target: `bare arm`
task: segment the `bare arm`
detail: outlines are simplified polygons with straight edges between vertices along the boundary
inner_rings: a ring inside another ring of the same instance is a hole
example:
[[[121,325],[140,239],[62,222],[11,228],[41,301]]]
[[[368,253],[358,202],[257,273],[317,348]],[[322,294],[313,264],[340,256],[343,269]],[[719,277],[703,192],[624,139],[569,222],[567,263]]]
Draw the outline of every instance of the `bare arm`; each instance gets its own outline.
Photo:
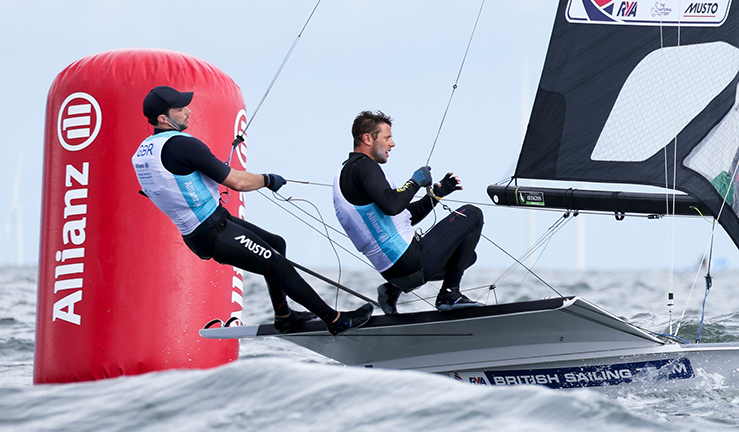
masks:
[[[232,169],[222,184],[236,191],[245,192],[256,190],[265,186],[264,176],[260,174],[253,174],[246,171],[243,171]]]

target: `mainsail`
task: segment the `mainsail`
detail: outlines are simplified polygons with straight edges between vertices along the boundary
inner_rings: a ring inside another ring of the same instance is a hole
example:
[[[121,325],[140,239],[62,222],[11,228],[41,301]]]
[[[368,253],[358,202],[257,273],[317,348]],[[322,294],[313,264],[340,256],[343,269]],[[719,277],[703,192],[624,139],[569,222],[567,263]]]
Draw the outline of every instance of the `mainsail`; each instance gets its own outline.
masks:
[[[517,178],[639,184],[678,189],[699,201],[716,217],[739,247],[739,188],[736,184],[739,161],[739,105],[737,96],[739,75],[739,10],[730,0],[702,3],[662,0],[648,2],[600,0],[561,0],[559,6],[537,94],[515,173]]]

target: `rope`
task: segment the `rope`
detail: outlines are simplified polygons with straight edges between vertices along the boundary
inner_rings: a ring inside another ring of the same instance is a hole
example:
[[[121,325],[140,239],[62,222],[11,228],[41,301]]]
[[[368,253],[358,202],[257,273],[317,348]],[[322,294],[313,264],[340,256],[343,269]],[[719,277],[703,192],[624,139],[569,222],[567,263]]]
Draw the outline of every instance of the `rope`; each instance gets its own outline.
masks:
[[[710,291],[710,287],[707,283],[707,286],[704,294],[704,298],[702,303],[702,307],[701,318],[699,327],[695,343],[700,343],[701,335],[703,327],[705,314],[705,306],[708,295]]]
[[[306,181],[296,180],[292,180],[286,179],[287,182],[308,185],[313,185],[327,187],[333,187],[333,185],[324,183],[319,183]]]
[[[283,202],[290,204],[313,219],[324,227],[325,233],[320,230],[267,195],[262,190],[258,190],[259,194],[307,225],[312,229],[328,240],[337,258],[339,267],[339,283],[341,276],[341,263],[339,254],[335,247],[337,246],[372,269],[375,269],[371,264],[331,238],[328,231],[330,229],[348,238],[346,234],[326,223],[316,206],[308,200],[302,199],[287,198],[273,191],[273,195]],[[487,236],[481,233],[481,237],[493,245],[515,262],[492,284],[463,290],[464,292],[473,291],[485,288],[487,294],[495,289],[496,285],[519,266],[526,270],[527,274],[531,274],[560,297],[564,297],[557,290],[522,262],[536,250],[549,241],[570,219],[568,211],[550,227],[545,234],[526,252],[522,258],[517,259]],[[315,208],[319,215],[317,218],[295,204],[294,201],[305,201]],[[410,292],[417,298],[399,304],[406,304],[421,301],[433,306],[428,297],[423,297],[414,291]],[[325,184],[306,181],[290,180],[292,182],[300,184],[324,186],[333,186]],[[451,213],[456,212],[445,204],[441,203],[443,208]],[[468,225],[464,218],[458,218]],[[443,201],[453,201],[446,198]],[[338,288],[336,301],[338,302]],[[454,201],[465,203],[465,201]]]
[[[226,162],[227,167],[231,167],[232,156],[237,146],[245,141],[246,132],[252,123],[252,122],[272,88],[291,55],[317,8],[321,0],[318,0],[305,23],[298,34],[279,67],[254,111],[248,120],[246,125],[241,133],[237,135],[232,143],[232,147]],[[222,203],[228,203],[230,196],[228,187],[225,192],[221,192],[221,196],[225,194],[225,198],[220,198]]]
[[[524,264],[521,260],[517,259],[487,236],[481,233],[481,237],[497,248],[506,255],[510,258],[519,266],[525,269],[528,273],[532,275],[545,285],[560,297],[564,297],[553,287],[543,279],[539,276],[530,268]],[[461,217],[457,218],[468,226],[471,230],[472,228],[465,220],[465,219]],[[444,209],[445,209],[453,213],[456,212],[447,206],[442,204]],[[496,283],[490,285],[491,289],[494,289]],[[563,219],[568,217],[567,216],[563,216]],[[499,277],[498,281],[501,279]]]
[[[441,131],[447,114],[456,90],[458,86],[458,84],[466,59],[468,53],[485,3],[485,0],[483,0],[479,9],[476,20],[463,57],[455,82],[452,88],[452,91],[442,118],[435,138],[432,145],[426,164],[428,166],[434,151]]]
[[[234,142],[231,154],[228,159],[228,165],[230,166],[231,157],[233,153],[233,149],[242,141],[245,134],[250,125],[263,104],[280,74],[293,52],[297,44],[315,12],[321,0],[318,0],[305,23],[301,29],[276,72],[262,97],[247,123],[243,131],[239,134]]]
[[[304,201],[310,204],[320,213],[314,204],[307,200],[301,199],[294,199],[291,197],[286,198],[275,192],[272,193],[282,201],[289,203],[299,210],[324,226],[327,231],[325,234],[305,220],[280,204],[271,198],[261,190],[256,191],[268,200],[293,216],[327,239],[335,253],[339,262],[339,282],[341,275],[341,263],[338,253],[334,247],[337,246],[356,259],[374,270],[374,266],[365,259],[359,256],[340,244],[333,240],[328,233],[328,228],[340,234],[346,238],[349,237],[342,231],[340,231],[326,223],[322,217],[319,219],[297,206],[293,201]],[[435,306],[416,293],[412,292],[418,299],[426,302],[433,307]],[[335,300],[338,304],[338,288],[337,291],[337,296]],[[306,184],[310,182],[300,182]]]
[[[281,205],[276,201],[272,199],[268,196],[261,190],[257,190],[258,193],[268,200],[293,216],[299,220],[324,237],[327,236],[317,228],[312,225],[285,207]],[[353,256],[358,260],[371,268],[375,269],[370,263],[365,260],[335,241],[329,237],[327,237],[328,240],[349,254]],[[327,224],[324,225],[329,228],[347,237],[346,234],[341,231],[339,231]],[[305,211],[293,203],[289,199],[285,201],[294,206],[300,210],[306,213]],[[311,214],[310,216],[316,219]]]
[[[563,297],[558,291],[534,272],[532,268],[527,267],[523,262],[526,260],[538,250],[544,250],[556,233],[563,228],[566,223],[572,220],[570,212],[565,212],[562,216],[550,226],[547,230],[530,248],[517,258],[514,257],[488,237],[481,233],[481,237],[496,247],[513,260],[513,264],[504,271],[492,284],[483,286],[488,289],[487,295],[491,290],[495,294],[494,290],[498,283],[499,283],[511,274],[516,268],[521,267],[529,274],[534,276],[559,296]],[[444,197],[443,202],[467,204],[471,204],[480,206],[493,207],[497,204],[470,201],[456,200]],[[586,214],[613,217],[612,213],[608,212],[590,211],[577,211],[577,215],[584,215]],[[327,187],[331,187],[333,185],[322,183],[300,180],[288,180],[294,183]],[[318,222],[325,225],[332,230],[346,237],[344,232],[336,229],[318,219],[296,206],[299,209]],[[628,214],[629,217],[655,218],[653,215]],[[558,212],[562,210],[542,208],[537,210],[541,211]],[[442,207],[451,212],[453,211],[449,207],[442,203]],[[419,296],[418,300],[413,300],[409,302],[420,301],[426,301]],[[468,290],[476,290],[481,288],[472,288]],[[352,255],[361,260],[357,255]],[[348,249],[342,247],[346,252]]]
[[[246,131],[251,124],[253,120],[272,88],[291,55],[302,35],[309,23],[321,1],[322,0],[318,0],[305,23],[296,37],[293,43],[282,62],[265,92],[248,122],[243,132],[238,136],[243,137],[246,133]]]
[[[336,257],[338,264],[338,272],[337,283],[341,283],[341,276],[342,272],[341,261],[333,242],[331,240],[330,235],[328,230],[329,226],[324,220],[320,211],[316,205],[309,201],[304,199],[294,199],[291,197],[285,198],[280,194],[276,192],[272,193],[281,200],[285,202],[289,202],[293,204],[296,208],[300,208],[294,204],[294,201],[300,201],[305,202],[312,206],[315,210],[320,218],[320,222],[323,226],[326,234],[325,237],[329,239],[329,243]],[[336,302],[338,302],[338,290],[337,295]]]

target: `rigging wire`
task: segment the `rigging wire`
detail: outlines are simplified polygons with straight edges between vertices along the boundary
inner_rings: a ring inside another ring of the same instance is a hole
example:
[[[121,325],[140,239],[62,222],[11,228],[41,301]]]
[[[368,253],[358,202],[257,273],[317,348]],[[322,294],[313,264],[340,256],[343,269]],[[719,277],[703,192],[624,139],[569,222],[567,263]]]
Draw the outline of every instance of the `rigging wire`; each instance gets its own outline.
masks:
[[[252,122],[272,88],[287,62],[290,57],[307,26],[314,14],[321,0],[318,0],[305,23],[298,34],[279,67],[254,111],[244,127],[244,130],[235,137],[228,157],[226,163],[227,167],[231,167],[231,163],[234,152],[238,145],[245,142],[245,135]],[[221,195],[225,195],[225,199],[221,196],[221,200],[224,204],[228,202],[229,198],[229,188],[226,188],[226,191],[221,193]]]
[[[320,219],[311,214],[293,203],[292,197],[285,199],[284,201],[289,203],[315,221],[321,224],[325,227],[340,235],[346,238],[349,238],[347,234],[342,230],[337,229],[324,221],[322,217]],[[266,198],[272,200],[268,196],[263,193],[262,194]],[[301,199],[301,201],[306,201],[308,200]],[[297,218],[302,221],[300,218],[294,215]],[[304,221],[306,224],[308,223]]]
[[[698,343],[700,342],[704,321],[705,315],[705,306],[707,298],[709,294],[712,283],[712,279],[710,274],[711,270],[711,263],[712,259],[713,245],[715,225],[712,227],[711,244],[710,251],[707,264],[707,273],[705,277],[706,289],[705,287],[704,298],[702,303],[701,316],[700,323],[695,342]]]
[[[337,283],[341,283],[341,276],[342,272],[341,261],[340,257],[334,245],[334,242],[331,240],[328,228],[330,227],[325,221],[320,211],[317,206],[308,200],[304,199],[297,199],[290,197],[286,198],[276,192],[272,193],[280,200],[285,202],[289,202],[294,204],[296,208],[300,207],[293,203],[297,201],[301,202],[305,202],[312,206],[318,215],[320,222],[323,226],[325,230],[325,235],[328,240],[329,238],[329,243],[336,257],[338,264],[338,274]],[[338,289],[337,292],[337,297],[336,301],[338,302]]]
[[[318,0],[300,31],[293,42],[291,46],[277,70],[261,99],[245,126],[243,131],[238,135],[236,137],[232,144],[232,148],[226,164],[230,166],[233,153],[236,147],[242,142],[244,142],[246,133],[267,97],[287,62],[291,56],[304,31],[307,27],[319,5],[322,0]]]
[[[730,181],[726,186],[726,190],[723,194],[721,205],[712,225],[710,240],[702,259],[701,264],[707,261],[707,273],[705,277],[706,285],[706,289],[702,306],[701,319],[697,339],[700,340],[700,335],[702,328],[705,315],[705,308],[706,298],[712,286],[711,266],[712,262],[713,243],[715,236],[715,231],[716,225],[720,219],[728,201],[728,198],[737,177],[737,173],[739,170],[739,161],[735,160],[731,169]],[[695,278],[684,307],[681,317],[677,324],[676,335],[678,332],[683,318],[688,307],[689,301],[693,294],[702,265],[699,265]],[[734,115],[735,120],[732,124],[734,133],[729,135],[736,136],[739,132],[739,128],[738,124],[739,115]],[[735,105],[731,110],[735,111],[739,110],[739,106]]]
[[[493,283],[490,287],[494,287],[513,272],[519,265],[524,267],[528,271],[519,284],[520,285],[528,274],[532,274],[538,278],[538,277],[533,271],[522,264],[524,262],[537,250],[543,248],[539,256],[531,267],[534,267],[542,255],[544,251],[555,234],[569,222],[572,218],[569,211],[567,211],[549,227],[545,233],[535,242],[530,246],[528,250],[511,264]],[[546,285],[561,297],[563,296],[555,289],[545,282]]]
[[[675,224],[676,188],[677,154],[678,140],[677,134],[672,140],[674,153],[673,155],[672,180],[672,187],[670,184],[669,174],[670,176],[668,145],[663,148],[664,161],[665,199],[665,214],[673,216],[670,226],[671,231],[666,238],[667,243],[666,245],[669,258],[668,261],[668,298],[674,297],[674,262],[675,240]],[[660,48],[664,49],[664,36],[662,24],[660,22]],[[677,46],[680,47],[680,42],[679,23],[678,25],[678,37]],[[672,329],[672,320],[669,325]]]
[[[332,247],[339,261],[339,266],[341,266],[340,260],[337,252],[334,246],[338,247],[347,253],[374,270],[374,266],[365,259],[359,256],[331,238],[328,234],[328,228],[347,238],[349,237],[342,231],[340,231],[325,222],[323,218],[317,218],[295,204],[293,201],[302,201],[309,202],[313,207],[317,209],[315,205],[304,199],[296,200],[291,197],[285,198],[273,191],[273,195],[278,196],[281,201],[289,203],[302,212],[306,214],[313,219],[324,226],[326,233],[324,233],[299,216],[288,209],[275,200],[271,198],[261,190],[257,190],[258,193],[268,200],[293,216],[327,239]],[[434,307],[434,305],[415,292],[410,292],[420,300],[425,302]],[[341,274],[341,268],[339,268],[339,274]],[[337,294],[338,297],[338,289]]]
[[[293,203],[294,199],[286,198],[276,193],[272,193],[283,202],[288,202],[320,223],[324,228],[325,234],[297,215],[259,191],[261,195],[268,199],[278,206],[303,222],[322,235],[327,238],[339,262],[339,279],[341,274],[341,264],[338,252],[334,246],[338,246],[348,253],[371,267],[367,262],[331,239],[328,228],[345,235],[326,223],[315,205],[306,200],[297,200],[307,202],[315,208],[319,215],[319,220]],[[234,140],[227,164],[230,166],[233,152],[237,145],[244,141],[245,134],[288,60],[321,1],[318,1],[284,59],[244,129]],[[447,104],[425,165],[428,165],[433,154],[459,82],[463,68],[473,40],[485,2],[482,0],[460,67]],[[480,236],[495,246],[518,264],[512,267],[521,266],[561,297],[560,293],[519,260],[518,260],[482,233]],[[309,185],[332,186],[327,184],[295,180],[287,180],[296,183]],[[549,239],[559,228],[555,230],[550,229],[549,234],[544,236]],[[453,211],[444,205],[445,210]],[[534,251],[530,250],[526,257]],[[434,216],[436,221],[436,214],[434,210]]]
[[[286,179],[287,182],[308,185],[313,185],[327,187],[333,187],[333,185],[324,183],[320,183],[307,181],[295,180]]]
[[[688,299],[691,297],[696,284],[698,275],[708,256],[708,261],[706,264],[705,286],[706,286],[702,303],[700,324],[697,333],[695,343],[699,343],[703,327],[705,316],[705,306],[708,295],[712,286],[711,267],[712,256],[715,233],[715,223],[712,226],[709,244],[700,265],[689,294]],[[676,186],[678,135],[674,137],[673,171],[672,207],[674,216],[676,203],[675,204]],[[675,229],[675,221],[673,217],[672,224],[672,242],[670,266],[670,294],[672,294],[673,288],[674,262],[674,253],[675,247],[674,243]],[[725,206],[726,201],[730,187],[727,187],[727,191],[722,200],[721,206],[716,220],[718,220]],[[680,47],[681,29],[680,21],[678,21],[677,30],[677,47]],[[676,338],[680,328],[680,324],[687,308],[687,302],[686,304],[675,332]],[[731,181],[735,178],[736,169]],[[670,329],[672,326],[672,322],[670,322]]]
[[[550,227],[544,235],[533,245],[527,251],[523,256],[517,259],[497,244],[491,239],[483,234],[480,236],[496,247],[513,260],[514,262],[505,273],[498,277],[494,283],[463,289],[465,293],[482,289],[487,289],[478,296],[476,301],[480,300],[487,295],[489,299],[490,291],[494,292],[496,304],[498,303],[497,295],[495,291],[497,284],[510,274],[514,270],[519,266],[526,270],[526,276],[532,275],[545,285],[560,297],[564,299],[564,296],[532,270],[533,264],[530,268],[523,263],[527,258],[543,245],[545,250],[551,239],[571,218],[568,211]],[[399,304],[409,304],[419,301],[423,301],[433,306],[429,301],[430,297],[422,297],[414,293],[419,300],[411,300],[398,303]],[[455,211],[443,204],[445,210],[455,213]],[[463,217],[458,219],[467,224]],[[534,264],[535,266],[538,261],[538,257]],[[523,279],[519,284],[523,283]]]
[[[480,236],[491,244],[497,248],[525,270],[536,278],[550,289],[560,297],[564,297],[556,289],[543,279],[530,268],[523,263],[523,262],[512,255],[487,236],[481,233]],[[461,217],[457,219],[465,223],[469,228],[473,229],[465,220],[465,219]],[[451,212],[456,212],[453,210],[444,204],[443,208]],[[494,283],[491,287],[495,287]]]
[[[711,272],[713,245],[715,234],[715,225],[718,223],[728,202],[729,196],[735,186],[735,182],[739,168],[739,161],[735,155],[732,165],[730,179],[723,194],[721,205],[713,223],[710,238],[710,244],[703,256],[701,263],[696,274],[695,280],[689,294],[688,301],[691,297],[697,282],[698,275],[702,268],[702,264],[706,263],[707,271],[705,277],[705,287],[704,298],[702,303],[700,325],[697,333],[696,344],[700,341],[701,334],[705,317],[705,309],[706,299],[712,287],[712,279]],[[739,115],[734,114],[734,120],[731,124],[733,132],[730,136],[735,137],[739,132],[738,121]],[[736,103],[730,111],[739,111],[739,107]],[[681,319],[684,315],[687,308],[688,303],[687,300]],[[736,200],[736,193],[732,198]],[[677,324],[679,329],[680,323]]]
[[[680,320],[678,321],[676,334],[678,334],[681,322],[686,312],[690,298],[691,298],[700,272],[704,265],[706,268],[704,297],[702,303],[700,323],[696,339],[696,343],[700,342],[705,316],[705,310],[706,300],[712,286],[712,282],[711,269],[715,235],[715,226],[719,221],[728,201],[731,192],[737,178],[737,171],[739,168],[739,163],[736,155],[730,169],[732,173],[729,178],[729,182],[725,186],[726,189],[722,196],[721,205],[712,225],[709,244],[703,255],[701,262],[696,273],[696,276],[688,296]],[[737,125],[739,116],[735,114],[734,120],[731,124],[733,132],[730,136],[736,137],[739,132]],[[680,27],[678,22],[678,47],[680,42]],[[736,104],[732,107],[731,111],[737,111],[739,108]],[[736,193],[732,198],[736,200]]]
[[[258,193],[268,200],[293,216],[326,238],[326,234],[325,234],[305,220],[285,207],[281,205],[261,190],[257,190]],[[370,263],[365,260],[332,239],[328,236],[328,240],[343,250],[368,266],[374,268]],[[328,223],[323,222],[311,215],[310,216],[321,223],[326,227],[345,236],[346,234],[332,227]],[[309,214],[292,202],[292,198],[288,199],[284,199],[284,201],[290,203],[296,208],[307,214]]]
[[[480,298],[494,290],[497,284],[508,276],[520,265],[527,273],[532,275],[545,285],[560,297],[564,297],[557,290],[542,278],[530,267],[522,263],[537,250],[546,246],[556,233],[568,222],[573,218],[568,210],[549,228],[546,233],[529,248],[521,257],[517,259],[487,236],[481,233],[481,237],[493,245],[513,260],[515,262],[508,269],[491,284],[478,287],[466,288],[465,292],[473,291],[484,288],[488,290],[480,296]],[[278,203],[260,190],[260,194],[307,225],[327,239],[332,245],[335,254],[339,254],[333,245],[337,246],[371,268],[375,268],[371,264],[332,239],[327,232],[325,234],[305,220]],[[290,197],[286,198],[276,193],[272,194],[279,196],[280,200],[291,204],[296,208],[310,217],[323,226],[326,230],[330,229],[348,238],[345,233],[327,224],[323,218],[317,218],[296,205],[293,201],[298,201]],[[405,301],[398,304],[406,304],[423,301],[432,306],[427,297],[423,297],[413,290],[411,293],[418,299]],[[328,184],[306,181],[290,180],[295,183],[325,186],[333,186]],[[443,201],[470,203],[467,201],[461,201],[444,198]],[[456,211],[442,203],[443,208],[452,213]],[[480,205],[495,206],[494,204],[480,203]],[[606,215],[606,213],[595,213],[594,214]],[[310,202],[302,199],[300,201]]]
[[[476,20],[463,57],[454,85],[445,110],[443,115],[435,138],[432,145],[426,164],[428,166],[434,151],[441,131],[446,117],[459,82],[460,77],[477,27],[485,2],[485,0],[483,0],[479,9]]]
[[[669,191],[665,195],[666,214],[672,216],[670,227],[671,231],[667,237],[667,247],[669,255],[668,288],[668,309],[670,317],[669,322],[670,333],[672,333],[673,322],[672,321],[672,306],[674,303],[674,268],[676,244],[675,242],[676,234],[676,222],[675,218],[676,206],[678,158],[678,134],[673,139],[672,172],[672,184],[670,187],[669,174],[669,159],[667,145],[664,149],[664,162],[665,188]],[[681,23],[678,19],[677,28],[677,37],[676,48],[681,47]],[[687,301],[677,325],[675,335],[679,332],[680,324],[686,312],[688,303]],[[710,244],[708,251],[709,256],[712,256],[713,238],[715,230],[715,225],[712,229]],[[664,48],[664,37],[662,24],[660,24],[660,48]],[[691,297],[697,281],[698,273],[697,273],[688,296],[688,301]],[[706,279],[707,287],[710,282],[710,265],[709,263]],[[706,257],[706,253],[703,254],[703,261]],[[705,306],[705,297],[703,305]],[[698,271],[700,273],[700,265]]]
[[[726,186],[726,190],[723,195],[721,204],[718,214],[714,219],[712,226],[709,245],[703,255],[703,257],[696,273],[696,276],[690,291],[682,314],[677,326],[678,329],[687,309],[689,300],[692,296],[697,280],[699,274],[703,266],[703,263],[706,263],[707,272],[704,278],[706,287],[702,304],[700,324],[697,334],[696,343],[700,341],[701,334],[705,316],[705,309],[706,299],[712,287],[712,279],[711,272],[713,245],[715,234],[715,230],[717,222],[720,218],[726,206],[729,194],[732,190],[739,168],[739,161],[733,161],[734,166],[730,178],[730,182]],[[737,121],[733,121],[734,134],[731,136],[736,136],[739,129],[737,126]],[[735,105],[732,110],[737,111],[739,108]]]
[[[302,35],[312,18],[321,1],[322,0],[318,0],[305,23],[296,37],[269,85],[254,111],[245,128],[239,136],[243,138],[247,130],[272,88],[294,50]]]
[[[246,132],[270,91],[289,58],[320,3],[320,0],[318,0],[307,20],[284,59],[244,129],[235,139],[227,163],[230,166],[233,153],[237,145],[244,141],[244,136]],[[453,89],[440,124],[439,128],[426,164],[429,163],[437,142],[459,81],[483,8],[486,0],[483,0],[475,21],[474,27],[466,48],[465,53],[454,84]],[[326,224],[321,215],[319,223],[323,225],[326,232],[325,236],[329,241],[339,262],[339,276],[341,273],[341,265],[339,256],[334,246],[335,242],[329,237],[328,228],[338,232],[339,231]],[[320,233],[320,231],[307,222],[285,208],[280,206],[294,216],[311,227],[313,229]],[[332,186],[326,184],[289,180],[296,183],[317,185],[324,186]],[[337,244],[342,249],[369,265],[366,261],[361,259],[342,246]],[[295,205],[290,198],[286,199],[275,192],[274,195],[281,197],[283,201],[288,202]],[[260,191],[261,194],[269,199],[265,194]],[[311,203],[314,207],[318,211],[317,207]],[[226,201],[228,198],[228,190],[227,193]]]
[[[520,266],[526,271],[534,276],[560,296],[562,295],[549,284],[543,280],[530,268],[522,264],[526,260],[538,250],[544,248],[550,241],[564,226],[568,222],[574,217],[578,215],[592,215],[613,217],[612,213],[608,212],[578,210],[573,216],[570,211],[565,212],[558,220],[554,222],[540,238],[533,243],[527,251],[516,259],[489,238],[483,235],[481,236],[506,254],[514,261],[492,284],[479,287],[468,288],[464,291],[473,291],[482,288],[488,288],[487,294],[495,289],[496,285],[507,277]],[[492,203],[476,202],[465,200],[456,200],[444,197],[442,202],[450,202],[466,204],[472,204],[480,206],[494,207],[498,205]],[[332,187],[332,185],[322,183],[300,180],[288,180],[291,182],[308,185],[314,185],[328,187]],[[652,219],[660,217],[662,215],[654,215],[628,214],[629,217],[638,217]],[[299,207],[295,207],[319,223],[323,224],[325,223]],[[561,212],[563,210],[557,209],[542,208],[537,211]],[[345,233],[327,224],[328,228],[346,237]],[[417,295],[418,300],[410,300],[401,304],[426,300]],[[355,258],[360,259],[357,255],[352,254]],[[347,249],[339,245],[343,249],[348,252]],[[365,262],[370,267],[372,266]]]

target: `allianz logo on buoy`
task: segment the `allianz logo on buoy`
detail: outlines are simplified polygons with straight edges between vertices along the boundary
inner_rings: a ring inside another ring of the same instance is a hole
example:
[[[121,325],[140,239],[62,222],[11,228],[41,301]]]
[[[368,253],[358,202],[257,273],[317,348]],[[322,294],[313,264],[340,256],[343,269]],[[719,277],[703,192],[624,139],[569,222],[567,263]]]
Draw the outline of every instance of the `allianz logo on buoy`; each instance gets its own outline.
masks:
[[[69,151],[78,151],[83,149],[90,145],[98,135],[102,122],[102,113],[99,103],[89,94],[82,92],[77,92],[70,95],[65,99],[60,108],[58,117],[57,128],[58,139],[63,148]]]
[[[61,235],[64,246],[55,252],[54,285],[54,294],[63,294],[64,297],[55,301],[53,306],[52,321],[61,320],[77,325],[81,325],[81,315],[75,311],[75,306],[82,300],[85,275],[85,248],[87,224],[87,206],[90,166],[89,160],[78,163],[68,163],[65,167],[64,184],[65,185],[63,215],[64,222]],[[59,142],[65,150],[75,152],[88,147],[97,137],[101,129],[102,115],[100,106],[95,98],[85,92],[76,92],[69,95],[61,105],[58,116],[57,131]]]
[[[63,217],[65,221],[61,234],[65,249],[56,251],[55,258],[57,264],[54,270],[54,293],[64,292],[65,297],[55,301],[53,306],[52,321],[59,319],[77,325],[81,325],[81,315],[75,312],[75,305],[82,300],[82,292],[84,285],[84,273],[85,247],[87,223],[87,205],[89,177],[89,162],[82,162],[80,171],[71,164],[66,165],[65,170],[64,184],[68,188],[64,196]]]

